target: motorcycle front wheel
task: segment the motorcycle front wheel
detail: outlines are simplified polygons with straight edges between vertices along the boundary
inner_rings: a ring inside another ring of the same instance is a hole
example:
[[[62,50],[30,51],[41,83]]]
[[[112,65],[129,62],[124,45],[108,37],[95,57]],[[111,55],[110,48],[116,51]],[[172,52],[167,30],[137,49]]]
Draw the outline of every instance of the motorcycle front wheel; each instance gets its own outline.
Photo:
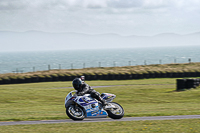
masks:
[[[113,102],[108,103],[111,104],[114,106],[115,106],[115,108],[108,110],[107,111],[109,117],[113,119],[121,119],[124,115],[124,109],[123,108],[120,104]]]
[[[70,118],[74,120],[83,120],[85,116],[84,113],[83,109],[79,107],[74,104],[70,104],[70,105],[66,107],[66,113],[68,116]]]

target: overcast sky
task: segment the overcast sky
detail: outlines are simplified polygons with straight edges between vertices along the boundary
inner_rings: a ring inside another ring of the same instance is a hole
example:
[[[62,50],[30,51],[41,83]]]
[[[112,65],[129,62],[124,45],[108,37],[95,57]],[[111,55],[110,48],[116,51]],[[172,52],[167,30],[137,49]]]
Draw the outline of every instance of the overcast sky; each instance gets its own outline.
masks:
[[[0,31],[17,31],[21,32],[29,30],[36,30],[48,32],[75,32],[92,34],[111,33],[116,33],[122,35],[155,35],[161,33],[169,33],[186,34],[196,32],[200,32],[200,0],[0,0]]]

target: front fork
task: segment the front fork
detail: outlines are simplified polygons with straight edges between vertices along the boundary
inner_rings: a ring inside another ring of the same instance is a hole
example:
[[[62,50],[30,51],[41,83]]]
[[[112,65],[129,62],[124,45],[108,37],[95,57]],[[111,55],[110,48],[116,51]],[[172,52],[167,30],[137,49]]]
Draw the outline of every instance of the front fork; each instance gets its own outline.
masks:
[[[78,112],[79,111],[78,106],[78,104],[76,102],[74,105],[75,112],[76,110]]]

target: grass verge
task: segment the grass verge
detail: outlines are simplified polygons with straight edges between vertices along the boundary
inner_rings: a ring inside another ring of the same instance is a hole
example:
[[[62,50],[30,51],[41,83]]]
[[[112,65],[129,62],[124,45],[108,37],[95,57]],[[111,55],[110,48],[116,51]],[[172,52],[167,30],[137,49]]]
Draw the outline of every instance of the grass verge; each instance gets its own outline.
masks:
[[[147,116],[170,115],[189,115],[200,114],[199,98],[200,96],[200,89],[194,89],[180,92],[176,92],[175,79],[145,79],[143,80],[105,81],[88,81],[87,83],[92,86],[101,85],[124,85],[122,86],[116,86],[104,88],[95,89],[101,93],[105,92],[117,94],[117,98],[113,101],[120,103],[124,107],[125,111],[125,116]],[[31,120],[41,120],[60,119],[64,119],[68,118],[65,113],[64,100],[69,91],[74,90],[71,88],[64,88],[71,86],[71,82],[46,82],[44,83],[21,84],[3,85],[0,86],[0,121],[8,121]]]
[[[24,125],[4,126],[0,126],[1,133],[25,132],[30,132],[35,133],[33,132],[41,133],[39,132],[46,133],[65,132],[69,132],[73,131],[75,133],[83,133],[94,132],[98,133],[103,132],[115,132],[119,133],[121,132],[125,133],[136,132],[143,132],[147,133],[154,132],[159,132],[166,133],[164,132],[171,133],[181,133],[185,132],[190,133],[199,133],[200,131],[200,119],[189,119],[185,120],[167,120],[159,121],[161,120],[153,121],[135,121],[121,122],[117,121],[113,122],[107,122],[87,123],[69,123],[49,124]]]

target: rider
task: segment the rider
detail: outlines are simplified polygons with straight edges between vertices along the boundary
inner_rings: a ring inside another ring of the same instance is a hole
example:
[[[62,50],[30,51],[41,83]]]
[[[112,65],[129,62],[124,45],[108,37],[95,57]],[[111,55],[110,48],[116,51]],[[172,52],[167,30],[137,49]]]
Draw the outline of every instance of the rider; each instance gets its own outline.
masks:
[[[85,94],[91,94],[91,97],[96,99],[101,102],[103,106],[106,106],[107,104],[107,102],[103,99],[102,98],[100,95],[100,93],[91,88],[89,85],[84,82],[84,78],[80,77],[82,78],[75,78],[72,83],[73,86],[76,91],[77,89],[77,95],[80,96],[84,95]]]

